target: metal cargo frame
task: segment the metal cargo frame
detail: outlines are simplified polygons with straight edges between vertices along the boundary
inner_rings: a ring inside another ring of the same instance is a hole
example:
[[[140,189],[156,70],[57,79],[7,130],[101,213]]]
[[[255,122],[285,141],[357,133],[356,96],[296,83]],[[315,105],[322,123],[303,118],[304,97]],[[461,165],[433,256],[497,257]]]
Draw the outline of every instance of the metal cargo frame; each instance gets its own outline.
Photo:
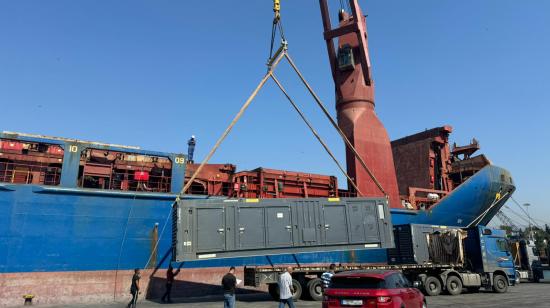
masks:
[[[436,264],[441,262],[439,255],[434,261],[430,255],[430,248],[434,249],[434,245],[429,243],[428,236],[433,240],[433,236],[440,233],[445,233],[446,231],[461,230],[457,227],[417,224],[407,224],[405,225],[395,225],[393,228],[395,243],[395,248],[391,248],[387,250],[388,264],[392,265],[405,264]],[[462,265],[461,262],[454,261],[452,262],[448,262],[449,265]]]

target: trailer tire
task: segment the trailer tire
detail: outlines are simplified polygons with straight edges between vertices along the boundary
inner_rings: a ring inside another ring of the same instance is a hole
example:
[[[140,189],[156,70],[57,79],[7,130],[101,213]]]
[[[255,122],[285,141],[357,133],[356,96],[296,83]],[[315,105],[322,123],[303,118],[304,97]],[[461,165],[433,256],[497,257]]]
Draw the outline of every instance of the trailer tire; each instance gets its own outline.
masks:
[[[298,280],[294,279],[292,279],[292,283],[294,291],[292,297],[294,301],[296,301],[301,298],[302,292],[302,287]],[[274,300],[278,301],[280,298],[280,293],[278,283],[270,283],[272,284],[268,284],[268,291],[270,295]]]
[[[508,286],[508,285],[507,281],[505,277],[501,275],[495,275],[493,279],[493,291],[497,293],[503,293],[507,292]]]
[[[293,295],[292,297],[294,301],[296,301],[300,299],[302,295],[303,290],[302,286],[298,280],[294,279],[292,279],[292,285],[294,290]]]
[[[451,295],[460,295],[462,292],[463,286],[462,282],[459,277],[455,276],[449,276],[446,282],[446,286],[447,292]]]
[[[268,291],[270,295],[273,299],[273,300],[278,301],[279,299],[279,288],[277,283],[270,283],[272,284],[268,284]]]
[[[316,279],[311,279],[307,284],[307,290],[312,300],[317,301],[322,301],[323,299],[323,295],[322,282],[320,278],[314,278]]]
[[[441,293],[442,287],[441,282],[437,277],[431,276],[429,276],[425,279],[424,284],[424,290],[427,296],[437,296]]]

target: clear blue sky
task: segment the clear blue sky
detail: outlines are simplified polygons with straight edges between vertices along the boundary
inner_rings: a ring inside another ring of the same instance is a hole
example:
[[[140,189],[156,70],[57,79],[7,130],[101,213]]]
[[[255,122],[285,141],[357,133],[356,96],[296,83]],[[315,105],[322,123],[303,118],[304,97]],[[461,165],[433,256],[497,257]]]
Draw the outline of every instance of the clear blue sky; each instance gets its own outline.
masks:
[[[1,129],[141,146],[146,149],[185,153],[187,138],[194,133],[198,139],[197,158],[203,158],[265,71],[272,15],[271,1],[244,0],[234,1],[0,1],[0,83]],[[462,0],[430,0],[422,1],[373,0],[360,2],[367,14],[376,93],[377,111],[393,139],[444,124],[454,126],[452,140],[462,145],[474,137],[480,140],[483,151],[494,163],[511,170],[518,188],[515,197],[520,202],[531,202],[533,217],[549,222],[550,124],[550,2],[542,0]],[[261,94],[212,161],[231,162],[243,169],[260,166],[338,175],[338,171],[271,83]],[[288,1],[282,0],[283,19],[291,54],[322,99],[333,109],[333,86],[324,45],[318,0]],[[345,148],[287,67],[283,66],[278,74],[342,161]]]

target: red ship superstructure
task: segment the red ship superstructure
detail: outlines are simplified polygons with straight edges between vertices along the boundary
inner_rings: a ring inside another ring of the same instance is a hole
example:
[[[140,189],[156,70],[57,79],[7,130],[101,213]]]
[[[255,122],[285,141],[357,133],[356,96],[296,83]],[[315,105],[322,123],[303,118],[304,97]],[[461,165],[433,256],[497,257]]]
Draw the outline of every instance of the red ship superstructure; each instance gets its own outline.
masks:
[[[449,143],[449,136],[452,131],[452,126],[442,126],[395,140],[391,142],[400,195],[403,200],[402,204],[405,208],[416,209],[429,208],[446,195],[461,184],[478,171],[491,163],[484,155],[472,156],[480,148],[477,140],[473,139],[471,144],[459,147],[454,144],[451,150]]]
[[[480,149],[479,142],[475,139],[469,144],[465,146],[449,145],[449,136],[452,132],[452,126],[442,126],[398,139],[391,142],[394,161],[394,168],[398,181],[400,203],[393,208],[420,209],[428,209],[469,178],[484,167],[490,164],[489,160],[483,155],[473,156]],[[232,164],[207,164],[193,182],[189,190],[190,194],[236,197],[241,198],[291,198],[355,196],[355,192],[343,189],[338,189],[338,179],[334,176],[324,175],[301,172],[262,168],[246,171],[237,171],[237,166]],[[198,164],[188,163],[186,170],[186,181],[190,178],[197,168]]]

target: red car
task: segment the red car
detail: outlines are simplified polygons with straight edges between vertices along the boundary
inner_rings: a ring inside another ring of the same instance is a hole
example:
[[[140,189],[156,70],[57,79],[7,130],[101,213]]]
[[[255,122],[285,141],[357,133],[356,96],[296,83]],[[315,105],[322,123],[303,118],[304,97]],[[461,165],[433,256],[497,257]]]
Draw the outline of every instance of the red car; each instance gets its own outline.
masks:
[[[376,307],[407,308],[423,308],[427,307],[424,296],[418,288],[414,286],[409,281],[401,272],[392,270],[369,270],[367,271],[356,271],[344,272],[336,274],[332,277],[330,287],[324,291],[323,308],[336,307],[365,307],[372,308]]]

